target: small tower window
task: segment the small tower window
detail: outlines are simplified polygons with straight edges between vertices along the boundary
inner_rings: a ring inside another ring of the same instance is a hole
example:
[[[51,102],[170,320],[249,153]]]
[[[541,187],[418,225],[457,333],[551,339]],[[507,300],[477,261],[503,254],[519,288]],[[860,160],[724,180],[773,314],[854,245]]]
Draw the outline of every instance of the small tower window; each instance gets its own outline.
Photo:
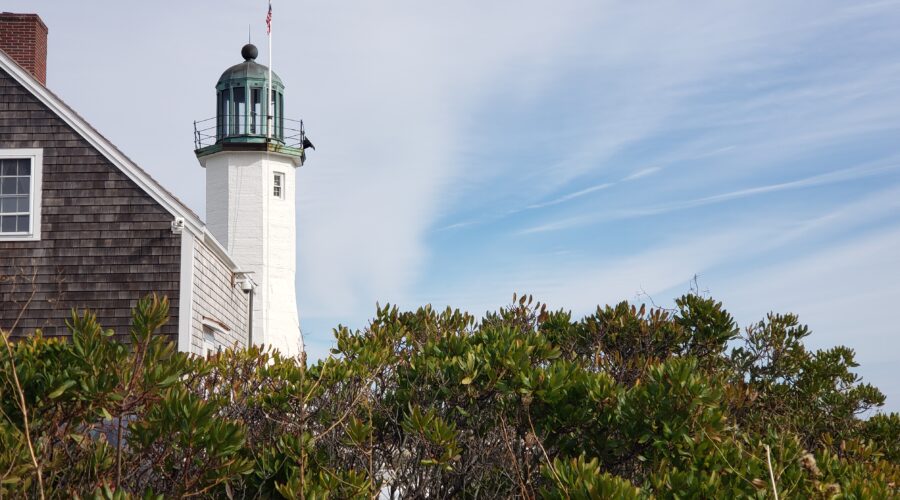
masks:
[[[275,198],[282,199],[284,198],[284,173],[275,172],[273,180],[273,195]]]

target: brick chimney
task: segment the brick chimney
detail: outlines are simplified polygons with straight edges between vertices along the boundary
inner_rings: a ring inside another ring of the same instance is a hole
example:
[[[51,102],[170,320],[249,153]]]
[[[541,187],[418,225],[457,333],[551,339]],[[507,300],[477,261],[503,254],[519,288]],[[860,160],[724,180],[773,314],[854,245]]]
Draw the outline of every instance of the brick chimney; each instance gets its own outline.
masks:
[[[4,12],[0,14],[0,50],[2,50],[43,84],[46,85],[46,68],[48,28],[37,14],[20,14]]]

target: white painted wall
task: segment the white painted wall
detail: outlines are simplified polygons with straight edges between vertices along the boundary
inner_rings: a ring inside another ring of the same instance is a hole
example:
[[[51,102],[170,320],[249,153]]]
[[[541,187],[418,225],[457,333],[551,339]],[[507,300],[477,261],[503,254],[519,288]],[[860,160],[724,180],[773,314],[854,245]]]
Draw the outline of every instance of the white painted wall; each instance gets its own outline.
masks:
[[[291,356],[299,354],[303,350],[295,293],[296,263],[296,242],[295,171],[294,158],[285,155],[261,152],[221,152],[199,159],[207,170],[207,221],[209,229],[243,270],[251,272],[252,279],[258,285],[254,293],[253,330],[253,343],[270,345]],[[276,198],[273,193],[273,179],[276,172],[284,174],[284,197]]]
[[[193,306],[194,260],[195,237],[190,231],[184,230],[181,235],[180,270],[178,333],[178,350],[182,352],[191,352],[191,336],[193,317]]]

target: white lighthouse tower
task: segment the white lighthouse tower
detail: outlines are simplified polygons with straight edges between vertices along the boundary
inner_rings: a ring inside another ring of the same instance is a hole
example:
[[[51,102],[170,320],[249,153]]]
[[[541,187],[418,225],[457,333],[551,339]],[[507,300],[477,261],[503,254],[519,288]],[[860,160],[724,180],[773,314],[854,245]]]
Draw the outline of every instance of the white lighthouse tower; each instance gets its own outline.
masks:
[[[259,345],[271,346],[288,355],[298,355],[303,349],[295,292],[296,240],[295,171],[305,160],[304,146],[311,147],[302,130],[302,122],[285,128],[283,86],[279,77],[255,61],[259,51],[253,44],[246,44],[241,51],[244,61],[227,69],[217,82],[217,110],[214,127],[210,124],[206,135],[198,128],[196,156],[206,171],[206,215],[209,229],[240,266],[249,272],[254,285],[252,292],[252,343]],[[271,120],[267,110],[267,91],[272,92]],[[271,74],[271,91],[267,76]]]

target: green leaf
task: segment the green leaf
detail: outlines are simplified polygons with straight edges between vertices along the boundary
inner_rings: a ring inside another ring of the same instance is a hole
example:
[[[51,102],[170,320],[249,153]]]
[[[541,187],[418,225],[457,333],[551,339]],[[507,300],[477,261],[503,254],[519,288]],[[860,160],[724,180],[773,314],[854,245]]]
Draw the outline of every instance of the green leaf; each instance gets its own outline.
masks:
[[[76,382],[73,380],[68,380],[65,382],[47,396],[51,399],[55,399],[62,395],[67,389],[73,386]]]

